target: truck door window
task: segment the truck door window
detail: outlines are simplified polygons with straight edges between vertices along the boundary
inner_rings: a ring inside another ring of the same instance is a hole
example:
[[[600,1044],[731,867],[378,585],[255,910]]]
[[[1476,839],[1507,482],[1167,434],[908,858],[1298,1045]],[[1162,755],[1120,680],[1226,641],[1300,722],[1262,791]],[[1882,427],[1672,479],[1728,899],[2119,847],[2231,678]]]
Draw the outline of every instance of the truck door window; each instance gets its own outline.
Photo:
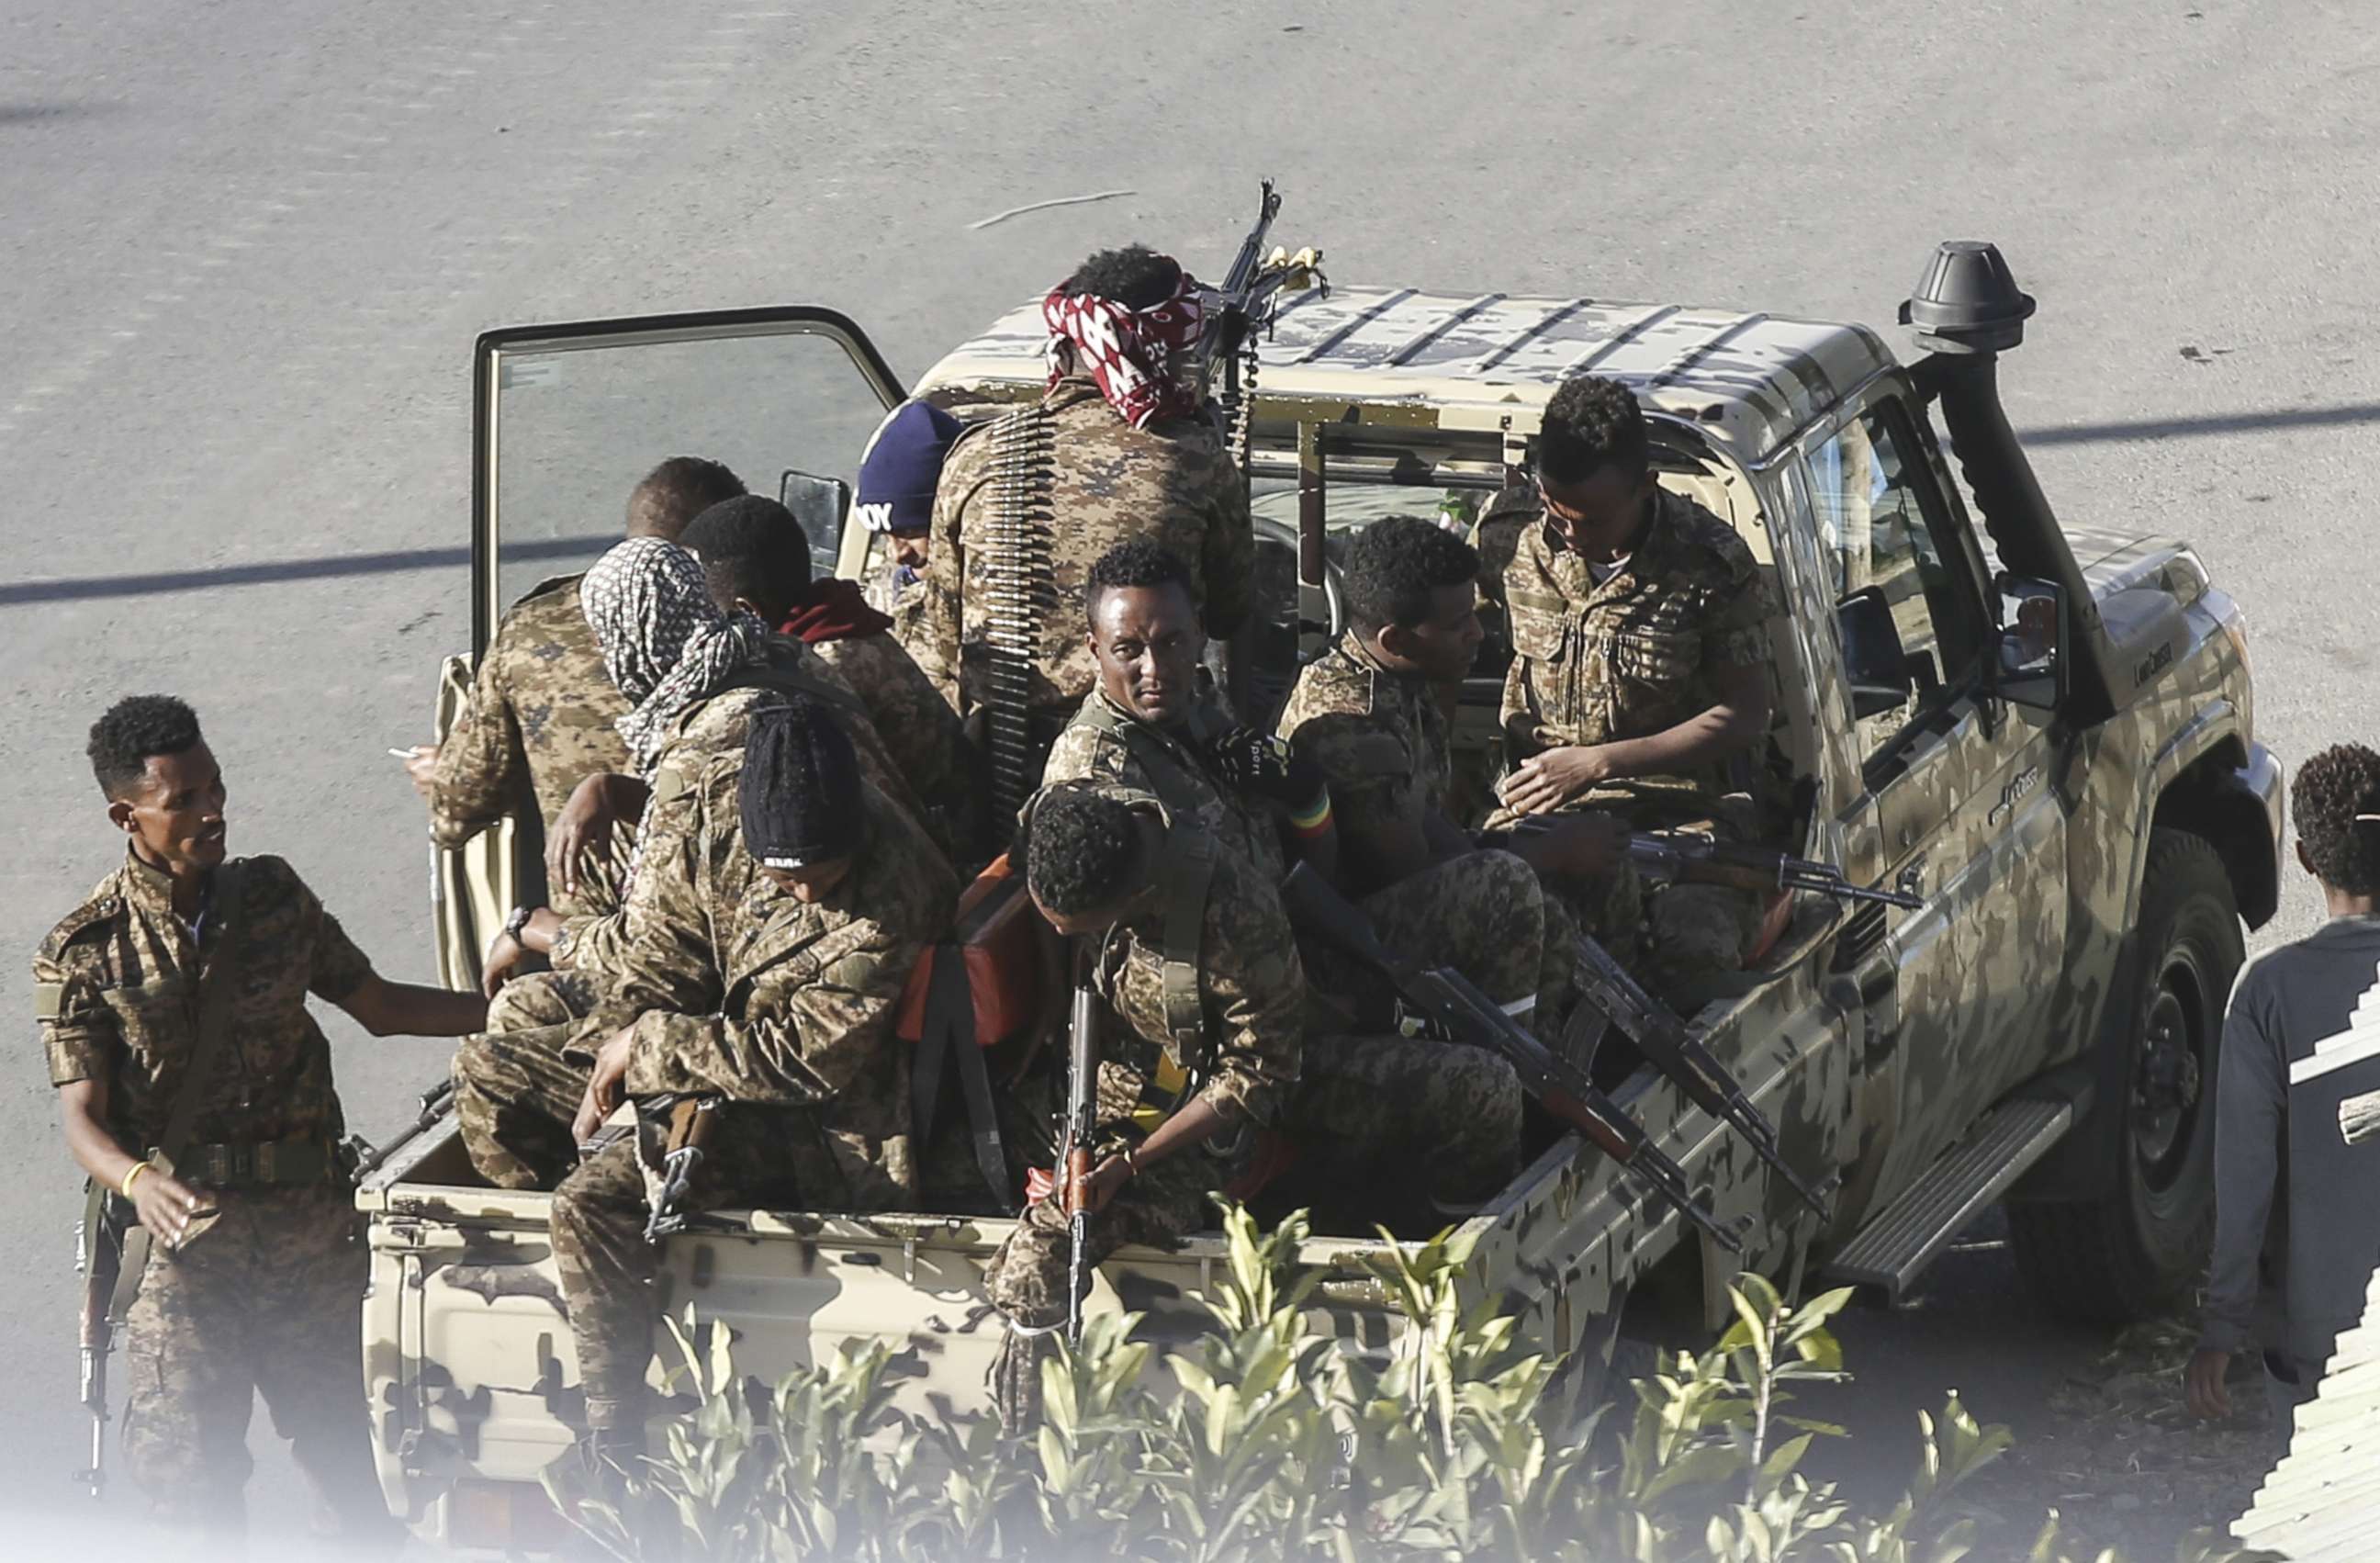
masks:
[[[1912,678],[1911,696],[1902,705],[1859,718],[1862,755],[1872,755],[1894,739],[1936,691],[1965,689],[1977,675],[1984,641],[1982,617],[1961,551],[1947,543],[1948,517],[1916,439],[1891,402],[1870,406],[1812,452],[1807,459],[1814,511],[1837,600],[1870,588],[1879,591],[1888,606]]]

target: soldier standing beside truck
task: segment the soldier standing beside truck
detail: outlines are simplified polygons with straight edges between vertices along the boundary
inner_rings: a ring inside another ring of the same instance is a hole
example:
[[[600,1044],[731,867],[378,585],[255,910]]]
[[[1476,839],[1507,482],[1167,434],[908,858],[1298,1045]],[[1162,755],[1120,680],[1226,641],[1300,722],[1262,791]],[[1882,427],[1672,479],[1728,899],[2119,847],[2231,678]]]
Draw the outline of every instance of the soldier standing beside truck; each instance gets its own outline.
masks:
[[[122,1326],[132,1383],[122,1441],[136,1480],[161,1524],[228,1541],[243,1530],[249,1413],[259,1391],[322,1501],[328,1524],[347,1542],[394,1552],[403,1532],[388,1515],[370,1463],[354,1330],[367,1268],[339,1145],[345,1130],[325,1037],[304,1006],[309,993],[339,1006],[374,1035],[459,1036],[484,1022],[480,996],[386,981],[285,861],[227,858],[224,778],[189,706],[165,696],[121,700],[92,727],[89,751],[113,824],[128,837],[128,860],[44,939],[33,961],[36,1013],[69,1150],[91,1180],[90,1284],[115,1270],[113,1292],[88,1304]]]
[[[1189,593],[1208,636],[1228,641],[1248,618],[1253,592],[1254,542],[1245,481],[1203,408],[1197,349],[1208,322],[1197,282],[1172,259],[1137,246],[1093,254],[1044,301],[1050,374],[1040,401],[970,432],[952,448],[937,491],[923,597],[908,648],[964,720],[1001,701],[1017,704],[1028,728],[1014,764],[1028,792],[1038,755],[1096,682],[1093,663],[1062,610],[1079,596],[1089,564],[1123,538],[1148,538],[1193,565]]]
[[[1392,515],[1371,523],[1350,548],[1344,573],[1349,629],[1335,647],[1303,669],[1279,720],[1279,734],[1328,780],[1341,839],[1343,885],[1387,943],[1463,968],[1464,950],[1527,943],[1513,922],[1538,922],[1537,1030],[1550,1040],[1571,995],[1578,926],[1561,897],[1540,889],[1539,876],[1556,880],[1583,904],[1603,912],[1587,931],[1624,956],[1636,932],[1635,884],[1625,855],[1626,830],[1605,814],[1575,814],[1550,830],[1498,837],[1493,851],[1451,819],[1444,806],[1453,770],[1451,738],[1437,690],[1465,676],[1483,636],[1477,608],[1478,554],[1466,542],[1418,518]]]
[[[480,660],[469,700],[443,744],[415,747],[404,764],[431,808],[432,838],[442,847],[455,847],[508,815],[528,792],[549,833],[579,784],[589,776],[625,769],[628,759],[614,725],[628,706],[612,681],[584,615],[580,574],[540,582],[508,611]],[[626,535],[672,541],[706,507],[747,491],[735,474],[719,462],[681,455],[661,462],[637,484],[628,500]],[[600,913],[616,907],[618,887],[613,873],[600,873],[555,889],[557,906],[568,912]]]
[[[1763,749],[1769,730],[1766,628],[1772,608],[1747,545],[1728,523],[1655,483],[1645,421],[1633,393],[1617,381],[1583,375],[1563,383],[1548,400],[1536,447],[1535,495],[1500,502],[1482,523],[1483,552],[1502,553],[1491,533],[1519,528],[1501,585],[1515,653],[1503,692],[1502,720],[1510,752],[1520,763],[1501,782],[1490,828],[1583,808],[1617,812],[1638,829],[1693,826],[1735,840],[1756,840],[1767,826]],[[1654,886],[1645,898],[1648,973],[1660,995],[1687,1014],[1723,989],[1723,975],[1738,971],[1757,933],[1763,907],[1757,893],[1724,885],[1673,884]]]
[[[2313,934],[2258,956],[2242,970],[2233,989],[2220,1044],[2215,1147],[2215,1238],[2199,1344],[2184,1374],[2187,1403],[2201,1417],[2229,1414],[2226,1375],[2235,1352],[2259,1347],[2277,1454],[2289,1447],[2292,1411],[2313,1398],[2338,1334],[2361,1319],[2380,1245],[2380,1205],[2370,1195],[2380,1179],[2380,755],[2362,745],[2342,745],[2313,755],[2296,774],[2290,798],[2300,864],[2321,883],[2329,921]]]

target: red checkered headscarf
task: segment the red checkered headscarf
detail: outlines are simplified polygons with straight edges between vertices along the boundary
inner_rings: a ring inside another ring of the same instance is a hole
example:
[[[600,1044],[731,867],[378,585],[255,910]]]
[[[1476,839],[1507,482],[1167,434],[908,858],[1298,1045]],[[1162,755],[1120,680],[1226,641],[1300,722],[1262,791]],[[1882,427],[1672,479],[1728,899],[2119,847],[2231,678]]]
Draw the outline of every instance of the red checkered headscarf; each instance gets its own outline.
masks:
[[[1144,428],[1156,418],[1187,416],[1196,413],[1196,397],[1185,357],[1195,349],[1205,328],[1206,310],[1201,285],[1179,267],[1175,292],[1157,303],[1136,311],[1096,295],[1069,296],[1062,285],[1044,298],[1043,316],[1050,335],[1046,350],[1050,385],[1081,370],[1094,376],[1106,401],[1135,428]]]

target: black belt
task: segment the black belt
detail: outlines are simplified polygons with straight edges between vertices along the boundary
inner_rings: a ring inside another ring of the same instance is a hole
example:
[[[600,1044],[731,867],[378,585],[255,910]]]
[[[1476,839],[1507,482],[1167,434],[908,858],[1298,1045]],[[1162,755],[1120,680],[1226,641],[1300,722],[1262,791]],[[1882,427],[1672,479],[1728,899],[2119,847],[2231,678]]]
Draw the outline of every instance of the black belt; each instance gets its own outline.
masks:
[[[276,1141],[227,1142],[192,1145],[175,1165],[177,1176],[213,1188],[309,1185],[328,1181],[334,1165],[333,1150],[322,1134],[306,1133]]]

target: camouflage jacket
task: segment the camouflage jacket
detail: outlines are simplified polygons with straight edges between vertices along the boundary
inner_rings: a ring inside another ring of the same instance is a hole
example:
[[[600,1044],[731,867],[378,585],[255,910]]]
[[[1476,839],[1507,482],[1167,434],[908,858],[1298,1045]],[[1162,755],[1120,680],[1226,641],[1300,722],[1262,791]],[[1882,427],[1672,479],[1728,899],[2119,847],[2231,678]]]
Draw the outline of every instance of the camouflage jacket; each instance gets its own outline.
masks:
[[[1102,783],[1127,794],[1157,798],[1171,815],[1190,816],[1220,842],[1275,883],[1287,870],[1272,811],[1226,788],[1212,772],[1202,751],[1203,744],[1228,728],[1227,720],[1212,703],[1195,705],[1178,730],[1160,729],[1132,717],[1095,689],[1054,742],[1041,777],[1044,787],[1073,779]]]
[[[1555,746],[1599,744],[1651,736],[1697,715],[1718,700],[1713,671],[1723,665],[1766,665],[1769,597],[1749,549],[1733,528],[1689,500],[1657,490],[1655,519],[1646,536],[1616,575],[1597,586],[1585,560],[1560,543],[1537,519],[1524,526],[1502,583],[1514,653],[1501,701],[1502,726],[1514,761]],[[1630,778],[1597,788],[1578,802],[1604,806],[1660,800],[1706,800],[1746,791],[1746,781],[1714,769],[1693,775]]]
[[[941,826],[936,836],[963,858],[972,832],[967,827],[977,806],[978,791],[975,751],[956,716],[898,640],[889,631],[815,641],[808,648],[863,701],[888,758],[910,785],[918,801]]]
[[[1396,824],[1418,822],[1444,806],[1452,774],[1449,721],[1436,693],[1426,680],[1382,668],[1351,629],[1331,651],[1302,669],[1276,728],[1299,757],[1319,767],[1327,779],[1345,852],[1360,856],[1366,841]]]
[[[1218,639],[1233,634],[1250,614],[1255,547],[1245,482],[1214,430],[1203,421],[1180,419],[1136,431],[1110,409],[1088,376],[1062,381],[1039,404],[1052,422],[1054,470],[1049,497],[1053,522],[1051,575],[1056,607],[1042,617],[1028,702],[1035,709],[1062,708],[1082,699],[1097,681],[1079,608],[1088,568],[1108,548],[1127,538],[1146,538],[1168,548],[1190,567],[1204,625]],[[909,650],[954,710],[965,717],[985,702],[988,659],[986,541],[998,502],[996,423],[970,430],[952,450],[937,488],[924,595],[907,629]]]
[[[165,1130],[196,1044],[203,995],[218,983],[233,983],[223,1053],[205,1081],[191,1131],[193,1144],[258,1142],[314,1134],[334,1142],[345,1131],[326,1039],[305,1006],[309,993],[336,1003],[372,975],[371,964],[285,861],[268,856],[239,861],[237,903],[205,908],[198,939],[172,907],[170,878],[130,856],[43,940],[32,962],[36,1016],[54,1086],[88,1079],[106,1082],[110,1128],[128,1149],[152,1148]]]
[[[898,1005],[921,950],[948,928],[958,889],[946,861],[908,814],[869,788],[868,838],[850,874],[825,901],[808,905],[771,885],[743,849],[738,793],[741,751],[713,754],[688,778],[683,826],[649,849],[639,867],[637,894],[645,912],[638,937],[628,943],[603,1007],[583,1035],[634,1025],[626,1088],[630,1095],[718,1094],[735,1102],[802,1108],[820,1142],[791,1135],[785,1152],[805,1189],[832,1189],[825,1166],[806,1173],[801,1161],[822,1148],[856,1208],[892,1208],[916,1189],[907,1046],[893,1034]]]
[[[776,687],[738,686],[689,707],[679,715],[653,772],[650,794],[638,828],[638,865],[616,911],[566,916],[551,955],[557,970],[588,971],[607,977],[619,971],[624,952],[651,912],[640,865],[647,856],[677,850],[676,839],[690,828],[689,792],[695,779],[716,759],[726,758],[739,771],[752,713],[787,697]],[[863,775],[890,803],[927,829],[937,850],[942,850],[914,793],[866,714],[865,705],[844,680],[799,641],[778,637],[771,642],[777,672],[812,690],[855,746]]]
[[[1300,1073],[1306,987],[1293,933],[1271,876],[1212,838],[1193,820],[1177,820],[1168,832],[1167,860],[1159,870],[1160,894],[1154,908],[1111,930],[1095,968],[1094,985],[1126,1034],[1111,1034],[1101,1053],[1100,1122],[1150,1132],[1187,1098],[1206,1101],[1229,1121],[1272,1126]],[[1152,795],[1119,786],[1115,795],[1173,818]]]
[[[577,784],[589,775],[629,770],[628,749],[613,725],[630,708],[613,682],[583,611],[577,575],[540,582],[506,614],[480,661],[469,700],[439,751],[431,807],[432,834],[441,846],[455,846],[495,823],[517,804],[525,783],[545,824],[550,828]]]

